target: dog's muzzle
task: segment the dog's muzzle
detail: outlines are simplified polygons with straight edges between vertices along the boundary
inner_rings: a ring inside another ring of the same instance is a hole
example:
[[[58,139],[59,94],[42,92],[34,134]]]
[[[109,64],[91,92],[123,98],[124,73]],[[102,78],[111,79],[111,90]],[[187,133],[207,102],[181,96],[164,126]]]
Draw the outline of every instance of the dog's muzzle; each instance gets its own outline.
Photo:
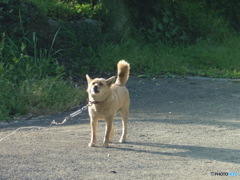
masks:
[[[95,94],[99,93],[98,86],[94,86],[93,89],[93,90]]]

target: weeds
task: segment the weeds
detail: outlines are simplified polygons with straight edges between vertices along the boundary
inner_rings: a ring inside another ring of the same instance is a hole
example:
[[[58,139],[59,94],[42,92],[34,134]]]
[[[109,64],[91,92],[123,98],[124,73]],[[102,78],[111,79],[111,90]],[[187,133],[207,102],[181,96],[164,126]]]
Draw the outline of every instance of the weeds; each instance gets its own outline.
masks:
[[[53,45],[58,32],[54,36],[51,46],[49,50],[38,48],[38,40],[35,32],[32,39],[33,40],[25,39],[16,42],[2,34],[2,40],[0,44],[0,78],[1,76],[0,85],[1,89],[0,94],[0,120],[5,120],[11,117],[30,113],[35,114],[47,114],[68,109],[78,105],[85,99],[86,95],[83,89],[74,87],[73,83],[61,80],[64,74],[64,68],[58,62],[54,55],[58,54],[58,51],[53,51]],[[32,55],[29,55],[26,49],[32,49]]]
[[[84,101],[86,96],[85,92],[86,91],[80,88],[75,88],[73,83],[71,82],[68,83],[64,81],[58,80],[53,79],[55,78],[48,78],[44,79],[31,81],[33,80],[27,80],[23,82],[20,88],[21,97],[21,101],[26,103],[26,110],[34,114],[47,114],[54,113],[72,108],[78,105]]]
[[[216,43],[203,40],[199,40],[196,44],[184,47],[180,46],[168,46],[161,44],[149,44],[132,40],[125,41],[118,45],[110,44],[101,46],[99,49],[101,58],[98,60],[105,66],[100,68],[101,72],[107,69],[113,69],[114,65],[120,59],[127,59],[131,64],[132,72],[144,74],[157,75],[173,74],[182,75],[192,75],[216,77],[233,78],[240,78],[240,62],[239,60],[240,56],[239,47],[240,49],[239,37],[233,37],[221,43]]]
[[[56,113],[57,112],[70,109],[80,104],[85,100],[86,96],[84,89],[74,87],[74,84],[71,82],[68,83],[64,81],[53,79],[55,78],[45,78],[47,79],[37,80],[31,79],[23,81],[20,85],[16,85],[6,80],[1,79],[0,82],[1,91],[0,92],[0,120],[6,120],[14,116],[24,115],[29,113],[35,115]]]
[[[7,36],[6,39],[2,40],[1,45],[1,53],[2,57],[1,60],[2,68],[0,69],[2,77],[8,79],[12,81],[19,82],[26,79],[38,79],[45,78],[49,76],[61,76],[64,70],[63,66],[60,66],[57,61],[52,54],[56,54],[58,52],[51,52],[51,50],[43,49],[39,49],[37,46],[37,38],[36,33],[33,33],[32,41],[26,38],[17,42],[17,43]],[[28,55],[26,48],[30,49],[31,47],[33,50],[33,55]]]
[[[17,107],[13,105],[16,103],[15,102],[16,98],[15,100],[16,95],[15,91],[16,89],[14,85],[8,81],[4,79],[1,78],[0,81],[0,88],[1,86],[0,95],[0,120],[4,120],[10,116],[14,110],[13,107]]]

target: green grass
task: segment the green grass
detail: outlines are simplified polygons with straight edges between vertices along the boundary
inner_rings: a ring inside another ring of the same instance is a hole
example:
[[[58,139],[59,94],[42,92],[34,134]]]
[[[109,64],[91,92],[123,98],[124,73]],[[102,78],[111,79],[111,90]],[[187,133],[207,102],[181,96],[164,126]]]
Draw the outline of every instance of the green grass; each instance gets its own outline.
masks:
[[[86,99],[86,95],[85,91],[81,88],[76,88],[72,82],[67,83],[66,81],[57,80],[52,78],[48,78],[40,80],[25,80],[18,86],[6,80],[1,79],[0,82],[1,89],[0,94],[0,120],[6,120],[10,119],[14,116],[19,116],[29,114],[39,115],[43,115],[50,114],[66,110],[73,108],[80,104]]]
[[[85,100],[86,96],[85,90],[82,88],[78,88],[74,87],[74,83],[70,81],[63,81],[64,77],[64,67],[58,63],[57,58],[53,57],[58,54],[58,51],[53,51],[51,45],[50,49],[44,49],[38,48],[37,41],[38,41],[35,33],[34,32],[32,40],[24,38],[14,42],[11,38],[5,36],[5,34],[2,35],[2,40],[0,43],[0,114],[0,120],[7,120],[17,116],[29,114],[39,115],[42,114],[50,114],[69,109],[75,107],[80,104]],[[33,50],[30,56],[26,50],[28,48]],[[55,40],[55,36],[52,43],[53,46]]]
[[[81,88],[78,88],[74,87],[74,83],[65,81],[57,80],[50,78],[35,81],[28,80],[22,83],[21,88],[20,86],[21,101],[25,103],[27,112],[30,112],[34,114],[49,114],[54,113],[65,110],[75,107],[80,104],[85,100],[86,96],[85,90]]]
[[[190,45],[185,47],[181,46],[175,46],[173,47],[160,44],[149,44],[132,40],[123,41],[121,44],[117,45],[111,44],[103,45],[99,48],[100,54],[99,64],[103,64],[103,67],[98,66],[101,71],[105,71],[107,69],[112,69],[119,59],[125,59],[131,63],[132,72],[140,74],[146,74],[155,76],[158,75],[164,75],[164,76],[173,74],[178,75],[184,75],[205,76],[227,78],[240,78],[240,50],[239,52],[240,45],[240,37],[232,37],[220,43],[216,43],[207,41],[199,41],[194,45]]]

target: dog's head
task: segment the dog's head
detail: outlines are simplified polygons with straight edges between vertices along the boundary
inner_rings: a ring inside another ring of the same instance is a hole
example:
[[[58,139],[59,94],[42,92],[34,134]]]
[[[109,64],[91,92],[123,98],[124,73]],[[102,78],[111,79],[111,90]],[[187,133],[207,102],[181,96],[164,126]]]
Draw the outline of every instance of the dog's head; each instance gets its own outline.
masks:
[[[89,95],[93,100],[98,101],[102,101],[108,96],[110,92],[110,88],[112,84],[115,80],[115,76],[112,77],[108,79],[101,78],[97,78],[93,79],[88,76],[90,75],[86,75],[86,78],[88,82],[88,86],[87,91]]]

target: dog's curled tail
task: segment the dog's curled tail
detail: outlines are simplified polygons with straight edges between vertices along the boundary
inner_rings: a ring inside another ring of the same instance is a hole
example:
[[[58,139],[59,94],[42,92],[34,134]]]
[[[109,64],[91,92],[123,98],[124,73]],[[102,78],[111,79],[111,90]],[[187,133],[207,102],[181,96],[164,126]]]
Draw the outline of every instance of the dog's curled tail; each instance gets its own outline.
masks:
[[[123,85],[125,85],[128,79],[130,70],[130,66],[128,62],[124,60],[120,60],[118,63],[117,67],[118,71],[117,76],[118,74],[117,78],[116,83]]]

